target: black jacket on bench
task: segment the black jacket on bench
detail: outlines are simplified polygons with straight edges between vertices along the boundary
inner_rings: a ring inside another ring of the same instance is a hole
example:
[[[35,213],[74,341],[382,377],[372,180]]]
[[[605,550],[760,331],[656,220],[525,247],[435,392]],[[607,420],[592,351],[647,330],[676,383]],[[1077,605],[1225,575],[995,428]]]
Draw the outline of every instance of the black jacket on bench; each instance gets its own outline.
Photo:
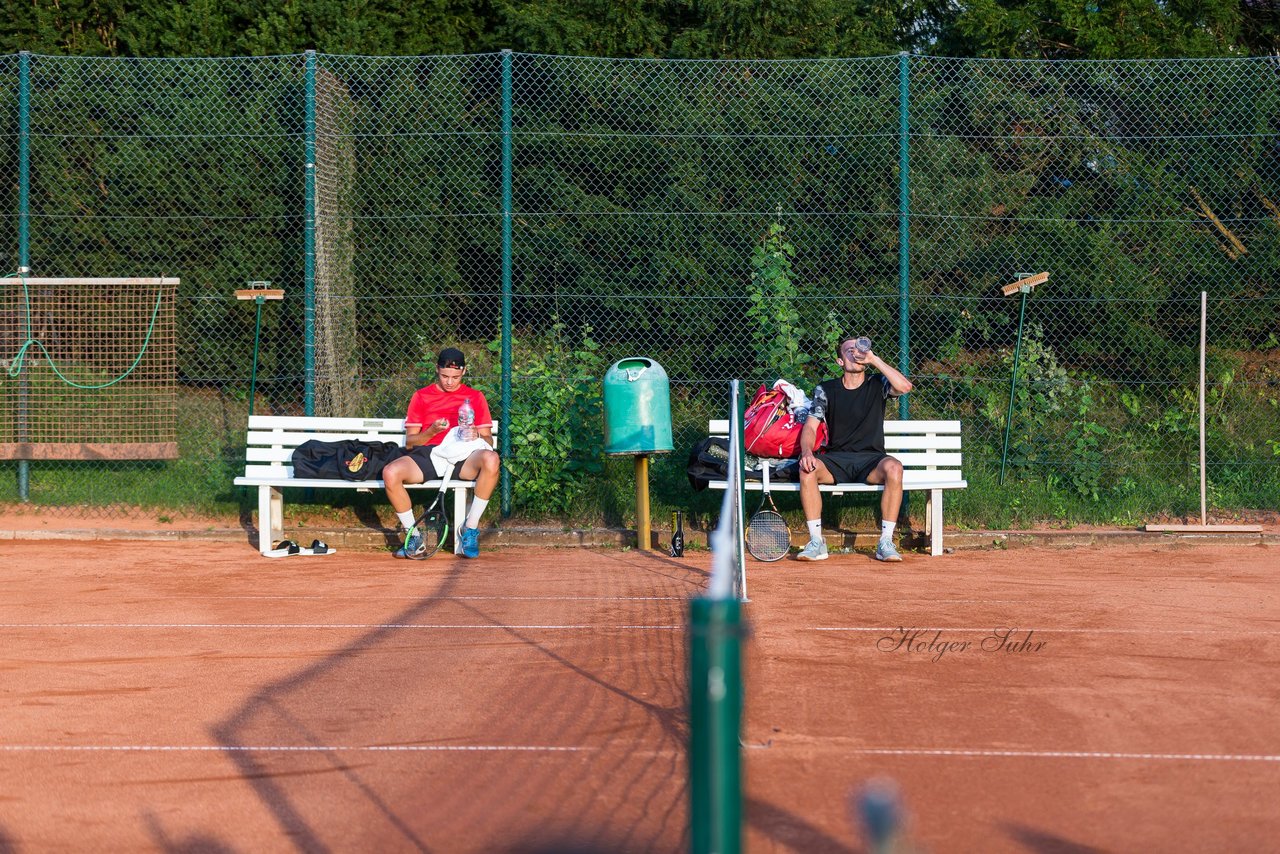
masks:
[[[383,442],[360,440],[344,440],[332,442],[309,440],[297,446],[292,455],[294,478],[342,479],[352,481],[379,479],[383,467],[403,455],[403,448],[393,442]]]

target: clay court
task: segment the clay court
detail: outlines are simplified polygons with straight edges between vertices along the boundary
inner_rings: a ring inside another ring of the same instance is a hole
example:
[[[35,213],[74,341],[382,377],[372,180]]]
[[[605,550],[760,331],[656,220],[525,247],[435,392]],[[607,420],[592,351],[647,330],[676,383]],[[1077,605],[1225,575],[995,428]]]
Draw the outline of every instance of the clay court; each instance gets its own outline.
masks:
[[[88,849],[222,852],[279,850],[474,851],[679,851],[688,849],[686,602],[705,586],[710,560],[704,551],[682,559],[611,549],[501,550],[467,562],[445,555],[414,565],[364,551],[266,561],[245,543],[7,541],[0,544],[3,565],[0,853]],[[749,851],[850,852],[863,850],[846,802],[869,777],[890,776],[902,789],[911,843],[932,851],[1254,851],[1273,848],[1280,832],[1275,796],[1280,780],[1280,609],[1275,548],[1266,546],[976,550],[885,567],[858,553],[816,564],[748,562],[751,624],[744,733],[746,840]]]

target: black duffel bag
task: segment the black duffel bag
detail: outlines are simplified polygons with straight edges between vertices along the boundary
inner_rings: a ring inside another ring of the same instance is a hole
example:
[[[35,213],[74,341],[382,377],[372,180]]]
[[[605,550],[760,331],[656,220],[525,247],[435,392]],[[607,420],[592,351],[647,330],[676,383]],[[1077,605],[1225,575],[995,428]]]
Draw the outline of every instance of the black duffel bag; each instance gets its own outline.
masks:
[[[404,449],[396,443],[352,439],[328,442],[317,440],[309,440],[297,446],[292,455],[294,478],[341,479],[355,481],[378,479],[384,467],[404,454]]]

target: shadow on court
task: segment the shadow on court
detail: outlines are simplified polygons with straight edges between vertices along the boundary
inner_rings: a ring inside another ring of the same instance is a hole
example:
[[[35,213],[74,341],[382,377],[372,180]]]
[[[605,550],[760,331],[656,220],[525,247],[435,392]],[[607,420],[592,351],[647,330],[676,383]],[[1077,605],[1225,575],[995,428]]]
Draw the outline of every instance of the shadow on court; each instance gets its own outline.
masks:
[[[522,554],[496,552],[474,562],[448,557],[434,560],[430,593],[293,674],[265,685],[210,731],[286,837],[300,850],[397,849],[446,852],[501,849],[521,841],[551,838],[614,850],[663,851],[687,846],[687,779],[684,752],[688,732],[683,600],[701,583],[702,573],[684,564],[644,553],[558,554],[532,561]],[[538,561],[576,569],[578,574],[544,584],[538,580]],[[413,571],[415,565],[398,562],[392,568]]]

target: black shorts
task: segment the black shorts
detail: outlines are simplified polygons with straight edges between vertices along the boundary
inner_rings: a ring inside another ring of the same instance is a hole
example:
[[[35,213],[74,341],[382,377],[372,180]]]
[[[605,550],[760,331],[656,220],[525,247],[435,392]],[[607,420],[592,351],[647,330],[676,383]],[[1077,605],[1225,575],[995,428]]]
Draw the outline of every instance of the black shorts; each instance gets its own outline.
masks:
[[[439,475],[436,471],[431,459],[431,453],[435,445],[431,446],[419,446],[405,452],[405,456],[411,457],[421,470],[424,482],[438,479]]]
[[[875,451],[865,452],[832,452],[815,454],[816,460],[821,461],[838,483],[866,482],[866,478],[888,454]]]

